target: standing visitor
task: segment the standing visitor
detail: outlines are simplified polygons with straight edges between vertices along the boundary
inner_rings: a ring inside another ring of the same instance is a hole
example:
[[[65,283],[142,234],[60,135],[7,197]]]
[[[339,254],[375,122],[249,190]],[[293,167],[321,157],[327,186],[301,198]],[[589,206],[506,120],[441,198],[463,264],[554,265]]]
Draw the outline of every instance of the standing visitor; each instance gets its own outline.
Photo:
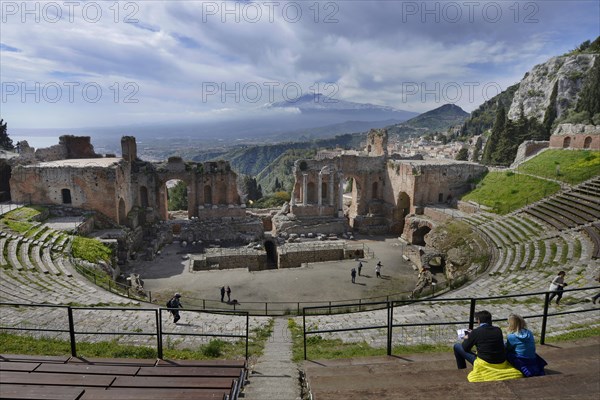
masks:
[[[564,282],[564,278],[566,274],[565,271],[560,271],[556,277],[552,281],[550,285],[548,291],[552,292],[549,297],[549,304],[556,295],[556,304],[558,305],[563,295],[563,291],[565,286],[568,284]]]

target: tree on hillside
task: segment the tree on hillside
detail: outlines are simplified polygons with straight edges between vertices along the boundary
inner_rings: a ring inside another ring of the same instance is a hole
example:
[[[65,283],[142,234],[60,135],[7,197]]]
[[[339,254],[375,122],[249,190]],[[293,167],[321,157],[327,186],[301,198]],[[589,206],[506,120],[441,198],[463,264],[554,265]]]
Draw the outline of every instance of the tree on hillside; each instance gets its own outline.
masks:
[[[593,123],[600,124],[600,116],[596,118],[596,114],[600,114],[600,60],[596,59],[594,65],[589,72],[588,77],[580,93],[576,108],[576,112],[580,113],[585,111],[594,119]]]
[[[544,118],[542,124],[546,133],[549,139],[551,134],[552,126],[557,116],[557,104],[556,104],[558,88],[558,79],[554,85],[550,98],[549,105],[545,112]]]
[[[263,197],[262,189],[261,185],[258,185],[256,178],[247,175],[243,175],[238,178],[238,188],[242,196],[246,198],[246,200],[250,200],[254,201],[259,199]]]
[[[494,124],[492,128],[490,136],[486,144],[483,155],[482,160],[482,164],[494,164],[493,155],[496,153],[498,145],[502,136],[505,132],[505,128],[507,120],[506,115],[506,111],[503,106],[499,106],[496,116]]]
[[[2,149],[11,151],[14,150],[14,146],[11,138],[8,136],[7,123],[5,123],[3,119],[0,119],[0,148]]]
[[[479,161],[479,159],[482,147],[482,139],[480,135],[475,142],[473,153],[472,156],[472,161],[477,162]]]
[[[464,147],[460,149],[455,158],[456,160],[463,161],[467,161],[468,159],[468,149]]]

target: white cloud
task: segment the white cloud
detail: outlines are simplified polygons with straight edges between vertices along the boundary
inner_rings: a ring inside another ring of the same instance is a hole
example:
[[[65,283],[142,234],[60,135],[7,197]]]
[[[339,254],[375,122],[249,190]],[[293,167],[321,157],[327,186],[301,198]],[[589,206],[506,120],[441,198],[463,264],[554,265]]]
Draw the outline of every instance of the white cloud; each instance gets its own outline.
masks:
[[[454,2],[463,15],[453,22],[449,2],[356,1],[348,2],[275,2],[272,11],[262,2],[227,3],[227,7],[239,7],[232,13],[224,13],[225,2],[174,1],[100,3],[103,16],[93,23],[94,12],[82,13],[83,4],[76,8],[70,23],[66,6],[60,2],[40,2],[40,23],[19,11],[2,9],[0,58],[2,62],[0,77],[3,85],[2,117],[14,127],[52,127],[139,123],[148,119],[205,118],[252,115],[261,104],[285,97],[284,87],[301,90],[302,95],[317,90],[347,100],[393,106],[413,111],[425,111],[452,99],[449,90],[457,85],[467,92],[474,81],[481,86],[496,84],[503,88],[519,80],[532,66],[598,35],[598,3],[585,1],[559,2],[497,2],[478,2],[471,21],[466,3]],[[41,101],[33,101],[35,94],[7,93],[13,83],[24,83],[27,89],[57,84],[63,88],[71,82],[102,87],[102,96],[94,103],[81,91],[75,93],[74,102],[49,102],[45,93],[38,93]],[[470,111],[486,99],[478,88],[473,97],[464,93],[455,102]],[[53,23],[54,13],[43,14],[44,6],[51,3],[63,5],[63,20]],[[482,10],[492,11],[493,3],[501,5],[502,15],[495,23]],[[302,16],[294,22],[295,4],[302,4]],[[438,100],[434,94],[423,96],[422,88],[438,90]],[[335,83],[330,94],[323,90],[325,83]],[[124,23],[126,17],[139,20],[138,24]],[[251,12],[259,8],[262,13],[259,19]],[[420,92],[407,95],[415,90],[410,84],[416,84]],[[254,98],[257,88],[262,96]]]

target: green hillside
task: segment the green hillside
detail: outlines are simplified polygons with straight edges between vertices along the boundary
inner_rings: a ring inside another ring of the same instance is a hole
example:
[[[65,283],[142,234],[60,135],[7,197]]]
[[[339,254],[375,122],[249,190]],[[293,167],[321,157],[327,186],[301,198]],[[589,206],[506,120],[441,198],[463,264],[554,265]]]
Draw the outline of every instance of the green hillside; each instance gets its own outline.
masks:
[[[279,190],[291,192],[294,182],[293,167],[296,160],[304,158],[310,158],[314,157],[316,153],[316,149],[291,149],[286,151],[278,157],[266,167],[256,176],[257,182],[263,188],[263,194],[275,192]]]
[[[519,172],[562,181],[571,184],[578,184],[600,174],[600,151],[574,150],[567,151],[559,149],[552,149],[542,152],[537,156],[518,167]]]
[[[506,214],[516,210],[550,195],[560,190],[560,185],[554,182],[521,174],[516,174],[511,171],[505,171],[501,172],[489,172],[482,180],[477,183],[477,188],[462,197],[462,201],[473,201],[484,206],[488,207],[494,212],[500,214]]]
[[[501,104],[505,109],[509,108],[513,100],[514,95],[520,84],[516,84],[509,87],[504,91],[485,102],[472,112],[470,118],[465,121],[461,128],[461,136],[468,137],[479,135],[492,128],[495,120],[497,111]]]
[[[478,184],[476,188],[462,197],[462,201],[472,201],[491,208],[495,213],[504,214],[516,210],[550,195],[560,190],[560,185],[555,180],[566,182],[573,185],[578,184],[600,174],[600,151],[551,149],[544,151],[537,156],[522,164],[514,171],[489,172]]]
[[[447,104],[432,110],[428,111],[400,124],[396,124],[388,127],[388,134],[399,136],[422,135],[435,132],[445,132],[450,128],[461,124],[469,117],[468,113],[458,106],[451,104]]]

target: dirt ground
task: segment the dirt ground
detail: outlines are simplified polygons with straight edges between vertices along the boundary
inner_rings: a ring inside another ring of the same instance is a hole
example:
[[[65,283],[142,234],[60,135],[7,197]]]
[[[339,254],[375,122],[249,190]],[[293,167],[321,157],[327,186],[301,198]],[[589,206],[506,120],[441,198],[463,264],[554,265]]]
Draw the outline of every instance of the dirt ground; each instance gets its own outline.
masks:
[[[126,273],[132,272],[139,273],[144,282],[144,288],[153,292],[153,298],[157,295],[167,296],[174,292],[181,292],[185,298],[192,299],[195,303],[199,299],[220,300],[220,286],[231,286],[232,298],[241,302],[299,302],[348,300],[386,295],[391,293],[410,292],[416,284],[417,273],[410,264],[402,259],[403,244],[395,237],[369,237],[355,242],[365,243],[375,254],[375,258],[361,260],[363,264],[362,274],[356,278],[356,283],[352,285],[350,271],[358,265],[356,261],[350,260],[316,263],[311,263],[304,267],[250,272],[245,269],[202,271],[191,271],[189,260],[181,259],[189,251],[176,242],[162,249],[161,255],[151,262],[137,262],[124,269]],[[375,277],[375,265],[380,259],[382,263],[382,279]]]

